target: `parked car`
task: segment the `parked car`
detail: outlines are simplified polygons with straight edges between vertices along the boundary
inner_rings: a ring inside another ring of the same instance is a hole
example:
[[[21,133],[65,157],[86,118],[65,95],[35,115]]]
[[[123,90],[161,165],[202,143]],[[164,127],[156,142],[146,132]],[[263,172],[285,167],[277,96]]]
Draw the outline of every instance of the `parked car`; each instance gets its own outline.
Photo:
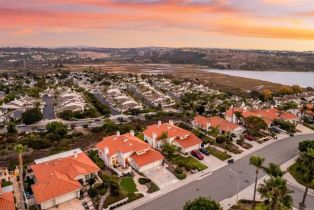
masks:
[[[228,161],[228,164],[234,163],[234,159],[228,159],[227,163]]]
[[[200,148],[199,151],[205,155],[208,156],[210,155],[209,151],[205,148]]]
[[[204,158],[204,156],[197,150],[193,150],[191,153],[191,155],[195,157],[200,160],[203,160]]]
[[[255,139],[256,138],[248,134],[245,134],[244,137],[250,141],[254,141]]]
[[[190,173],[194,174],[198,172],[198,170],[196,169],[194,169],[190,171],[192,172]]]

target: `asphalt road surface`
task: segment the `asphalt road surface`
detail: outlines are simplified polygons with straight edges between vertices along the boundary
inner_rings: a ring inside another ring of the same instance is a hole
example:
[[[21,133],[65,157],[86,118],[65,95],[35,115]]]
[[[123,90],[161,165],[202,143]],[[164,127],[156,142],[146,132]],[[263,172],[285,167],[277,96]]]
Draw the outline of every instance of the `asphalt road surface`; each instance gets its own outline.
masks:
[[[224,167],[213,172],[211,175],[199,180],[194,181],[177,189],[159,197],[135,209],[138,210],[181,210],[186,201],[202,196],[211,197],[217,201],[221,201],[227,198],[234,196],[237,192],[237,177],[230,172],[229,167],[240,175],[240,192],[256,181],[255,180],[255,168],[249,165],[249,159],[251,155],[258,155],[266,158],[265,165],[269,162],[273,162],[280,165],[286,162],[296,156],[298,152],[297,148],[300,141],[310,139],[314,139],[314,134],[291,137],[282,140],[269,145],[237,161],[233,164]],[[295,192],[292,194],[294,201],[294,206],[297,206],[301,199],[303,191],[290,186],[288,187]],[[309,195],[308,195],[306,204],[308,209],[314,209],[314,197]],[[263,177],[265,174],[261,171],[259,178]]]
[[[43,118],[44,120],[48,120],[55,119],[56,118],[54,113],[54,109],[53,98],[48,96],[44,96],[43,99],[44,100],[46,104],[43,110]]]

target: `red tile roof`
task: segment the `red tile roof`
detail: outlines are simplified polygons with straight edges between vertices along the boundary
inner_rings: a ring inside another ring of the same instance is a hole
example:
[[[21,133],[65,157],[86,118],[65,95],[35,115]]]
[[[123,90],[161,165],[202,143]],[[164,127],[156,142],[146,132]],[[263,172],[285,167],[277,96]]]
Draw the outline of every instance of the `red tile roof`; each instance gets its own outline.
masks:
[[[209,122],[209,119],[207,117],[200,115],[198,115],[194,117],[194,121],[196,124],[204,129],[207,129],[207,126]]]
[[[203,128],[205,128],[207,127],[207,123],[209,123],[209,126],[212,127],[218,127],[222,130],[226,132],[229,132],[234,130],[239,127],[237,124],[230,122],[220,117],[214,116],[216,117],[205,118],[207,117],[201,116],[196,116],[194,119],[194,121],[198,124],[202,125]]]
[[[193,134],[188,135],[185,139],[184,137],[184,139],[176,138],[173,140],[176,141],[181,147],[185,148],[188,148],[193,146],[198,145],[202,143],[202,140],[200,139],[196,136]]]
[[[148,126],[147,125],[147,129],[143,132],[144,134],[145,135],[151,137],[152,137],[154,132],[155,133],[157,134],[157,139],[165,132],[167,132],[169,138],[171,138],[181,136],[189,135],[191,132],[177,126],[169,124],[170,123],[164,123],[160,125],[156,124]]]
[[[163,155],[159,152],[153,149],[149,149],[143,154],[138,155],[135,153],[130,156],[130,158],[132,158],[139,167],[141,167],[148,164],[158,161],[162,160],[164,159]]]
[[[85,175],[98,172],[101,169],[84,153],[82,152],[77,154],[77,157],[71,156],[66,157],[45,162],[31,165],[34,174],[36,179],[36,183],[31,186],[36,200],[39,204],[40,203],[47,201],[64,194],[72,192],[81,188],[81,184],[77,181],[76,182],[76,177],[80,175]]]
[[[238,112],[244,113],[242,112],[246,111],[242,108],[235,107],[228,109],[226,112],[226,117],[232,117],[233,113]]]
[[[280,120],[281,119],[286,120],[292,120],[297,118],[297,116],[293,114],[288,112],[285,112],[279,115]]]
[[[253,110],[248,111],[240,108],[234,108],[234,113],[235,111],[236,110],[241,112],[244,118],[246,118],[250,116],[256,116],[260,117],[269,125],[276,119],[282,119],[284,120],[295,119],[298,117],[288,112],[280,112],[278,109],[274,108],[265,109]],[[232,117],[232,108],[230,108],[230,109],[226,111],[226,116]]]
[[[0,209],[3,210],[15,210],[14,197],[12,192],[1,193],[0,191]],[[1,192],[1,188],[0,190]]]
[[[104,137],[102,141],[97,144],[96,147],[101,150],[104,150],[105,147],[108,147],[109,151],[109,156],[111,156],[116,153],[119,152],[126,153],[134,151],[134,152],[138,151],[142,151],[150,148],[150,145],[135,136],[132,135],[128,133],[127,134],[119,135],[120,136],[115,135],[106,137]]]

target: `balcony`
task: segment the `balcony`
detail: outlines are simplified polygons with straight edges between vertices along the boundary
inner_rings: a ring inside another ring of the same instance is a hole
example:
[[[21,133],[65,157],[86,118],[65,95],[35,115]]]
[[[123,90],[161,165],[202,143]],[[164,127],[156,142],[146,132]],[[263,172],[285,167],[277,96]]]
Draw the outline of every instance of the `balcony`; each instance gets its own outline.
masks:
[[[119,166],[112,167],[112,170],[115,171],[115,174],[116,172],[119,177],[129,174],[130,173],[131,173],[132,170],[130,166],[124,167],[120,166]]]

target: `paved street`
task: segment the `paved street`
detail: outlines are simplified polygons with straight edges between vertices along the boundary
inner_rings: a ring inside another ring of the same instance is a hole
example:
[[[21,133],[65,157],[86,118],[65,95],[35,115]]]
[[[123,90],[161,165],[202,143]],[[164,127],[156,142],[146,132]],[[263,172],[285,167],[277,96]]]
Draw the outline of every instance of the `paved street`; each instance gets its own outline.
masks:
[[[226,166],[213,172],[211,175],[199,180],[194,181],[177,189],[159,197],[135,209],[140,210],[144,210],[149,209],[153,210],[157,209],[170,210],[177,210],[181,209],[187,200],[191,200],[200,196],[209,196],[218,201],[231,197],[237,193],[237,178],[230,172],[229,168],[230,168],[240,174],[240,192],[254,182],[255,172],[255,168],[249,165],[249,155],[235,162],[234,164]],[[314,139],[314,134],[308,134],[306,135],[298,136],[287,138],[269,145],[251,154],[262,156],[266,158],[266,165],[269,162],[273,162],[281,165],[298,154],[297,146],[300,141],[308,139]],[[298,206],[301,197],[302,191],[291,186],[289,187],[296,192],[293,195],[295,206]],[[314,197],[308,195],[307,207],[314,206]],[[263,172],[259,174],[259,179],[265,175]],[[307,209],[313,209],[312,207]]]
[[[48,96],[44,96],[43,98],[43,102],[44,100],[46,104],[43,110],[43,118],[44,120],[48,120],[55,119],[56,118],[54,113],[54,109],[53,98]]]

